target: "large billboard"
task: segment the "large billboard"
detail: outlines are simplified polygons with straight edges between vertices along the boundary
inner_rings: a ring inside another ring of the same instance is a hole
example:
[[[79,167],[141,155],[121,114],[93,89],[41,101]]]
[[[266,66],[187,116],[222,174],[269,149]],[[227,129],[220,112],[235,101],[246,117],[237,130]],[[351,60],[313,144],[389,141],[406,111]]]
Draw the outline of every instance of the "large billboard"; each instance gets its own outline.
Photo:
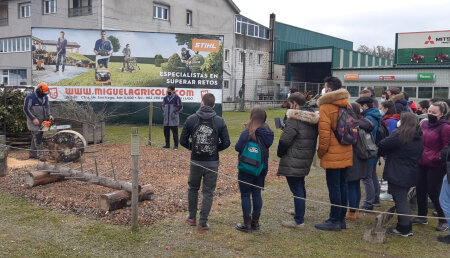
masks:
[[[183,102],[199,103],[202,95],[209,92],[215,94],[217,104],[222,102],[222,68],[223,36],[116,31],[80,30],[53,28],[32,28],[33,53],[32,58],[33,65],[32,74],[33,86],[45,81],[50,87],[50,101],[63,101],[69,99],[73,99],[77,101],[146,102],[160,102],[166,94],[166,90],[169,85],[174,85]]]
[[[450,65],[450,31],[434,31],[430,32],[397,33],[396,42],[397,64],[439,64],[437,65],[445,64]]]

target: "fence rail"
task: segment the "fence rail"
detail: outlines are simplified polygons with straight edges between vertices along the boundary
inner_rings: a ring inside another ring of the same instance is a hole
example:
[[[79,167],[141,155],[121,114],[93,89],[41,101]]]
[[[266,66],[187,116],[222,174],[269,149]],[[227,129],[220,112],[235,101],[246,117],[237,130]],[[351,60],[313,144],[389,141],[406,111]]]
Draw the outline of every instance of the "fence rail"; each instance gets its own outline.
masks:
[[[68,16],[71,17],[82,16],[91,15],[92,13],[92,6],[84,6],[86,7],[70,8],[69,7],[69,12]]]

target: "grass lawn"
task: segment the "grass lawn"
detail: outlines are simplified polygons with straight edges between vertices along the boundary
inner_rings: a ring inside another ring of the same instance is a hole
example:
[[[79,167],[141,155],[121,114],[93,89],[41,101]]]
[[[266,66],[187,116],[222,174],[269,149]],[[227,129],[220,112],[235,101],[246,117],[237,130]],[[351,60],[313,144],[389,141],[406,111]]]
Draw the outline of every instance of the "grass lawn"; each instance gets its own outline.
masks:
[[[159,75],[161,68],[156,66],[152,64],[139,64],[140,70],[136,67],[136,71],[132,73],[128,72],[122,72],[118,69],[122,69],[122,63],[116,62],[109,62],[109,67],[111,70],[112,86],[121,86],[125,85],[130,86],[151,87],[155,87],[163,85],[164,81]],[[95,69],[91,70],[78,76],[55,83],[54,85],[75,86],[95,86]]]
[[[348,229],[341,232],[323,232],[314,229],[314,224],[327,218],[329,207],[308,202],[305,219],[306,227],[304,231],[291,230],[281,227],[280,221],[293,219],[285,211],[293,207],[293,201],[284,178],[268,183],[263,194],[264,204],[261,220],[261,231],[250,234],[240,233],[234,229],[235,222],[241,222],[240,196],[237,194],[228,198],[221,198],[215,201],[209,222],[213,231],[199,235],[194,229],[184,224],[184,213],[149,227],[142,228],[136,232],[132,232],[129,227],[112,225],[91,219],[70,214],[64,214],[31,204],[24,199],[0,191],[0,256],[44,256],[48,257],[61,256],[205,256],[213,257],[222,256],[254,256],[277,257],[319,256],[336,257],[373,256],[404,257],[408,256],[421,257],[448,257],[448,246],[436,241],[436,237],[441,234],[433,230],[438,222],[431,220],[428,226],[414,226],[414,237],[406,238],[388,236],[385,245],[374,245],[366,243],[361,240],[365,229],[374,224],[374,215],[363,215],[357,222],[348,222]],[[328,201],[328,196],[323,169],[313,169],[306,179],[307,198],[324,201]],[[249,116],[249,112],[224,112],[224,117],[228,124],[233,146]],[[107,140],[119,139],[124,142],[129,142],[130,126],[107,126]],[[161,146],[163,142],[162,127],[153,127],[154,145]],[[283,116],[284,110],[268,110],[268,121],[273,129],[273,118]],[[272,151],[272,158],[281,132],[276,130],[275,142]],[[145,137],[148,133],[145,127],[140,127],[140,133]],[[393,203],[383,203],[383,210],[388,208]],[[225,153],[236,154],[231,146]],[[397,220],[391,220],[392,227]]]

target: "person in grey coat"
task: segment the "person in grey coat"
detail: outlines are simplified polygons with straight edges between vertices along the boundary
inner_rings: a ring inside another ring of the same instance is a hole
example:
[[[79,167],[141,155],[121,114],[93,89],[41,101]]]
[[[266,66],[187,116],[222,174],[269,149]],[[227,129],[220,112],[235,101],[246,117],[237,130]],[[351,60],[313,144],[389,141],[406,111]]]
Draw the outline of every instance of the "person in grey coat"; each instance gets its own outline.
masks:
[[[48,85],[44,83],[40,83],[37,87],[34,92],[30,94],[25,98],[23,110],[26,115],[27,119],[27,127],[31,132],[32,136],[31,145],[31,149],[29,154],[29,158],[35,159],[39,158],[42,160],[44,160],[42,149],[43,149],[42,140],[43,132],[39,130],[43,121],[49,121],[53,120],[49,103],[48,96],[47,96],[49,92]]]
[[[162,148],[170,148],[170,131],[172,131],[174,143],[174,149],[178,149],[178,135],[179,117],[179,113],[182,111],[183,107],[180,96],[176,95],[175,87],[171,84],[167,89],[167,96],[164,97],[161,109],[163,113],[163,120],[165,141],[166,145]]]
[[[277,155],[281,158],[279,164],[277,176],[285,176],[291,191],[294,196],[306,198],[305,177],[309,174],[316,148],[318,133],[318,125],[319,117],[311,107],[303,107],[306,101],[305,96],[297,92],[290,95],[288,99],[291,108],[287,112],[287,118],[286,125],[281,135],[277,151]],[[282,222],[282,226],[297,229],[304,229],[305,201],[298,198],[294,198],[294,204],[295,210],[294,221],[288,221]]]

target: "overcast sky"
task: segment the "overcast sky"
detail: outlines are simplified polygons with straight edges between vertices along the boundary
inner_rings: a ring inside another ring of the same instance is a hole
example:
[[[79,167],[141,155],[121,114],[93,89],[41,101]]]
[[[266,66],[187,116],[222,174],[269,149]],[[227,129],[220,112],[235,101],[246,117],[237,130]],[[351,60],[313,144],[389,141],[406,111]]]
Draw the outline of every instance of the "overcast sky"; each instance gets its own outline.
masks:
[[[378,0],[374,1],[358,0],[311,0],[306,1],[298,0],[233,0],[240,10],[241,14],[268,27],[270,13],[275,13],[277,21],[332,36],[352,41],[355,50],[361,43],[370,47],[378,45],[395,48],[395,33],[404,32],[450,30],[450,0]]]

